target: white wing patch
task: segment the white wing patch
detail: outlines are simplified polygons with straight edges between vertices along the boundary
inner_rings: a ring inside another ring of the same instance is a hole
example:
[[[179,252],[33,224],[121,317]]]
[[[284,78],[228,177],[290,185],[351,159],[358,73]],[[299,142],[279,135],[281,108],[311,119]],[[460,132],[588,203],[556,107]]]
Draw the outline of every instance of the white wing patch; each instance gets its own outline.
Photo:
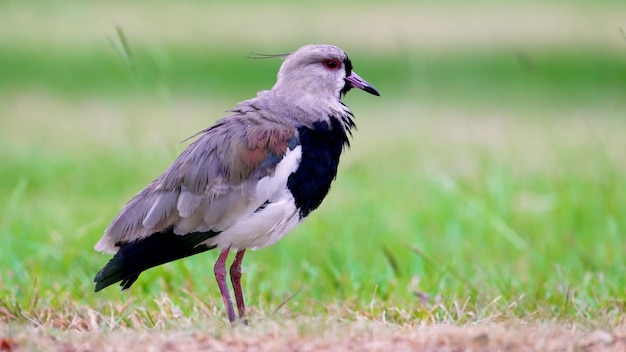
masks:
[[[217,245],[220,249],[229,246],[237,249],[250,248],[254,249],[263,247],[273,244],[294,228],[300,221],[299,213],[295,205],[294,199],[287,186],[288,177],[298,168],[302,154],[301,145],[287,152],[283,158],[277,165],[274,174],[263,178],[256,184],[255,208],[244,217],[239,219],[217,236],[204,243],[210,246]],[[260,207],[267,202],[266,206]]]

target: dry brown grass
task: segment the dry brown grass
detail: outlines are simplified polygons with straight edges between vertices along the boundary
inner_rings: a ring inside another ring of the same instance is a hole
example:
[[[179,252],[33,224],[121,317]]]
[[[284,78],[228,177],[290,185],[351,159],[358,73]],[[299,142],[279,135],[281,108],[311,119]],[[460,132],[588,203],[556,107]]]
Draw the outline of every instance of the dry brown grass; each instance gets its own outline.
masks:
[[[580,320],[576,323],[553,320],[542,321],[533,319],[503,318],[501,308],[480,317],[475,312],[459,312],[439,304],[431,305],[421,319],[415,317],[414,307],[389,307],[378,312],[356,311],[347,305],[326,307],[326,314],[294,313],[284,309],[251,307],[251,326],[230,325],[223,316],[220,302],[202,300],[191,292],[184,293],[196,303],[192,311],[182,315],[180,308],[165,294],[154,300],[151,305],[131,299],[121,306],[108,306],[104,303],[94,306],[68,301],[54,309],[36,299],[27,307],[17,307],[6,301],[0,301],[0,351],[212,351],[510,351],[624,351],[626,347],[626,322],[623,317],[616,317],[610,324]],[[457,323],[459,314],[476,315],[472,321]],[[464,305],[460,304],[454,308],[464,310]]]
[[[324,318],[299,317],[287,319],[280,318],[257,321],[253,327],[238,326],[231,328],[225,324],[198,322],[196,327],[163,330],[159,329],[119,329],[109,332],[99,332],[81,331],[76,329],[63,331],[37,327],[17,328],[4,325],[0,327],[0,351],[27,351],[31,350],[52,351],[255,351],[431,351],[435,352],[456,351],[626,351],[626,326],[620,326],[610,330],[583,328],[576,326],[565,326],[550,322],[545,323],[527,322],[488,323],[471,325],[423,324],[418,321],[402,325],[396,325],[372,320],[340,321]]]
[[[349,303],[343,302],[323,307],[321,314],[315,302],[295,313],[280,305],[273,307],[250,306],[250,326],[232,325],[227,322],[220,301],[201,298],[189,291],[183,290],[187,301],[176,303],[166,293],[153,300],[143,302],[131,297],[123,304],[112,305],[103,300],[94,305],[68,300],[53,307],[37,294],[27,306],[18,306],[11,300],[0,300],[0,352],[29,351],[61,351],[65,352],[92,351],[401,351],[430,351],[434,352],[463,351],[573,351],[626,351],[626,318],[618,312],[598,312],[597,317],[583,318],[584,312],[576,319],[542,318],[549,316],[540,311],[523,318],[507,315],[505,307],[495,301],[478,311],[473,311],[460,301],[448,306],[441,303],[416,300],[414,304],[380,307],[373,301],[371,310],[355,310]],[[186,308],[178,304],[194,307],[182,313]]]

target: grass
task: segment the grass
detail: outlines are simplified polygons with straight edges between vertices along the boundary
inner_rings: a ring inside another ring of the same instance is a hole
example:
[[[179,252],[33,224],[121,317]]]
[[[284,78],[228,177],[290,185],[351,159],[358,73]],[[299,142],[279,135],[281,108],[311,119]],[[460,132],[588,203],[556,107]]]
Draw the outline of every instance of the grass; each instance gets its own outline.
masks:
[[[272,85],[279,60],[249,60],[241,50],[214,51],[178,43],[155,46],[135,41],[129,36],[133,57],[127,62],[106,43],[60,51],[54,47],[26,45],[0,49],[0,298],[0,350],[173,348],[204,349],[262,349],[343,350],[356,345],[369,349],[497,350],[623,349],[626,230],[626,157],[623,53],[613,48],[590,52],[577,47],[544,47],[420,50],[412,46],[389,54],[369,54],[362,48],[351,54],[356,70],[382,92],[380,99],[352,91],[345,100],[356,114],[359,128],[327,201],[302,225],[273,247],[249,253],[244,263],[244,288],[254,327],[230,329],[211,272],[217,253],[211,252],[146,271],[128,293],[111,288],[94,295],[92,277],[110,258],[91,249],[124,202],[165,169],[186,145],[178,142],[219,118],[235,102]]]
[[[430,119],[401,115],[402,109],[371,103],[372,110],[356,108],[361,126],[327,202],[313,217],[278,245],[250,254],[245,263],[245,286],[249,303],[260,317],[270,313],[292,294],[298,292],[282,309],[287,314],[321,315],[332,312],[343,319],[353,319],[355,314],[402,324],[416,320],[463,323],[533,317],[609,327],[620,323],[623,306],[623,231],[626,208],[622,205],[626,190],[623,184],[622,121],[608,116],[597,121],[590,117],[568,119],[555,112],[541,121],[535,118],[476,116],[470,121],[415,109]],[[177,307],[180,316],[211,320],[221,315],[221,306],[210,272],[215,253],[194,257],[146,272],[128,294],[122,294],[113,289],[92,295],[92,276],[108,259],[90,249],[122,203],[164,168],[182,147],[175,142],[187,135],[187,126],[174,126],[170,116],[144,114],[152,123],[145,134],[158,133],[169,142],[126,134],[115,141],[94,141],[97,134],[108,131],[85,129],[66,146],[67,136],[45,125],[45,147],[3,145],[2,150],[20,151],[2,153],[3,174],[2,203],[6,205],[2,219],[3,254],[1,258],[4,317],[10,322],[49,324],[60,316],[97,311],[100,329],[107,326],[109,306],[129,305],[116,323],[135,328],[155,325],[148,313],[159,310],[163,298]],[[83,108],[68,101],[66,121],[88,119]],[[123,135],[126,128],[112,113],[111,123]],[[112,102],[133,111],[142,109],[123,102]],[[391,121],[374,118],[390,112]],[[192,109],[200,121],[206,115]],[[74,148],[89,144],[87,151]],[[27,126],[12,126],[18,132]]]
[[[548,51],[536,49],[526,49],[521,51],[511,50],[468,52],[461,56],[447,52],[439,53],[408,50],[402,55],[387,56],[377,55],[359,55],[359,70],[368,73],[368,79],[375,81],[388,97],[411,98],[424,102],[440,102],[453,101],[458,104],[484,104],[494,101],[502,105],[529,106],[548,106],[576,104],[610,104],[621,99],[626,93],[623,83],[626,78],[626,69],[623,64],[626,55],[618,53],[581,51],[570,49]],[[74,96],[87,95],[128,96],[139,89],[152,95],[185,94],[199,97],[216,95],[238,100],[245,99],[253,87],[269,87],[275,76],[280,60],[252,60],[246,57],[247,52],[216,52],[214,48],[198,49],[191,51],[178,47],[135,47],[130,58],[121,58],[112,47],[105,46],[97,49],[73,51],[59,53],[30,48],[7,47],[0,50],[0,90],[7,92],[18,90],[59,90]],[[249,86],[241,87],[243,81]]]

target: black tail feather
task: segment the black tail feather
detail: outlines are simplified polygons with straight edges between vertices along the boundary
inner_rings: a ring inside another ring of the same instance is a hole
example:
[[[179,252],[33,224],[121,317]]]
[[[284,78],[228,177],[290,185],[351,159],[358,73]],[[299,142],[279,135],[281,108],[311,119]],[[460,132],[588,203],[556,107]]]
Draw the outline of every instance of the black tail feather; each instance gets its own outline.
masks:
[[[219,234],[219,232],[197,232],[184,235],[174,235],[172,228],[164,232],[156,233],[133,242],[123,243],[118,244],[120,248],[116,254],[94,278],[95,285],[95,293],[108,286],[121,281],[122,290],[128,289],[137,279],[141,272],[153,267],[215,248],[215,246],[210,247],[199,244],[204,241]]]

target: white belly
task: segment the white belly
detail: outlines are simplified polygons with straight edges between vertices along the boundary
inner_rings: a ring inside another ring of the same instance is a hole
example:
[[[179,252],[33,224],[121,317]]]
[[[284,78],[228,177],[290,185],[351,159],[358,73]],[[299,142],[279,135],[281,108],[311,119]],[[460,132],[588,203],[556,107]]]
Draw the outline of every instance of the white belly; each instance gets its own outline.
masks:
[[[235,224],[218,235],[208,240],[206,244],[210,246],[215,245],[220,249],[224,248],[230,245],[232,249],[240,249],[249,248],[253,249],[265,247],[275,243],[295,227],[300,221],[300,217],[298,211],[295,206],[293,198],[288,190],[284,189],[285,197],[279,200],[269,204],[262,209],[235,223]]]

